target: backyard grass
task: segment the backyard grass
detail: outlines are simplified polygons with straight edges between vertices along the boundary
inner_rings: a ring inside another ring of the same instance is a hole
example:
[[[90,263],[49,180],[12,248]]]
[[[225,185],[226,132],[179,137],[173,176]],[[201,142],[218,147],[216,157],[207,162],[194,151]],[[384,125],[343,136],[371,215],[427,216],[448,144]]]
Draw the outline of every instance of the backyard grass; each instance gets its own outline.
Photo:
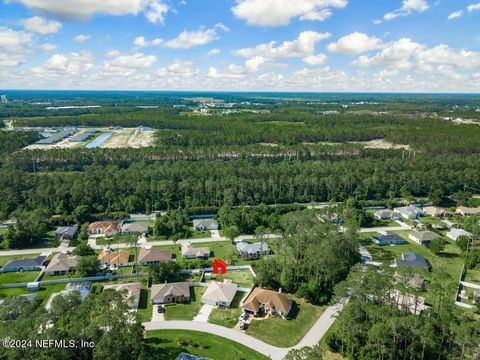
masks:
[[[255,337],[269,344],[280,347],[288,347],[293,346],[299,342],[311,328],[324,311],[323,307],[317,306],[307,303],[302,299],[289,295],[289,298],[295,302],[290,312],[291,319],[284,319],[277,316],[273,316],[265,320],[258,320],[254,319],[247,330],[247,334]]]
[[[30,282],[34,281],[40,272],[38,271],[27,271],[23,272],[14,272],[0,273],[0,284],[6,284],[19,283]]]
[[[35,294],[37,295],[37,299],[41,301],[44,305],[52,293],[60,292],[65,288],[66,284],[55,284],[53,285],[45,285],[41,287],[39,291],[31,292],[26,289],[26,287],[18,288],[0,289],[0,298],[5,298],[11,295],[16,295]]]
[[[40,253],[35,253],[37,254],[26,254],[20,255],[2,256],[0,258],[0,267],[1,267],[11,260],[33,258],[40,256]]]
[[[99,245],[108,245],[119,244],[123,244],[135,241],[139,237],[136,235],[119,235],[121,236],[111,237],[100,237],[96,238],[96,244]]]
[[[468,269],[466,272],[465,276],[464,281],[480,285],[480,270],[474,269]]]
[[[200,310],[202,306],[201,299],[206,289],[207,288],[201,287],[194,287],[190,288],[191,298],[191,302],[188,304],[173,304],[165,305],[165,320],[192,320],[197,315]]]
[[[208,319],[208,322],[229,328],[232,328],[238,323],[240,314],[241,314],[242,310],[240,307],[240,303],[242,299],[246,294],[243,292],[238,291],[235,296],[233,300],[230,308],[226,309],[219,309],[215,308],[212,310]]]
[[[226,274],[223,276],[220,274],[214,274],[210,273],[211,275],[211,280],[214,281],[221,282],[225,279],[233,280],[231,281],[240,287],[249,288],[253,286],[253,276],[250,270],[228,270]]]
[[[214,335],[195,331],[181,330],[155,330],[146,332],[146,344],[149,348],[148,353],[152,355],[152,358],[160,360],[168,360],[175,359],[179,353],[184,352],[208,358],[214,360],[267,360],[268,358],[257,352],[236,342]]]
[[[142,322],[146,322],[151,321],[153,308],[152,310],[152,304],[150,298],[150,293],[146,287],[146,283],[142,283],[140,298],[139,305],[137,311],[138,314]]]

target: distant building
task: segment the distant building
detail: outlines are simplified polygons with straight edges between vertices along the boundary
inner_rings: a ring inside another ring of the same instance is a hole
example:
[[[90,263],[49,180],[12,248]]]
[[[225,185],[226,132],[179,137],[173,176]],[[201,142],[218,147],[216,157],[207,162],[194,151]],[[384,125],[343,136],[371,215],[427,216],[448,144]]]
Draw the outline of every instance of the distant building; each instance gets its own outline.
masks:
[[[4,103],[8,103],[8,99],[6,95],[1,95],[1,102]]]
[[[190,301],[190,286],[188,282],[178,282],[174,283],[157,284],[151,286],[151,300],[153,304],[183,303]]]
[[[426,215],[424,211],[417,207],[413,206],[408,206],[396,208],[394,209],[394,213],[399,215],[403,218],[409,220],[414,220],[421,216],[422,216]]]
[[[434,217],[438,217],[440,218],[445,217],[445,216],[447,213],[446,209],[439,207],[433,206],[429,206],[423,208],[426,214]]]
[[[218,222],[216,220],[212,219],[194,219],[193,222],[193,226],[197,231],[201,231],[218,230],[219,226]]]
[[[34,271],[41,270],[43,265],[46,260],[46,256],[36,256],[38,257],[27,259],[14,259],[7,262],[2,268],[2,272],[7,272],[28,271]]]
[[[406,243],[406,240],[404,239],[400,236],[398,234],[392,233],[393,234],[389,234],[375,235],[371,237],[372,241],[378,244],[379,245],[397,245]]]
[[[479,215],[480,213],[480,208],[474,208],[461,206],[456,209],[455,214],[466,216]]]
[[[120,221],[98,221],[90,224],[89,224],[88,228],[88,232],[91,234],[95,234],[97,235],[102,234],[108,237],[116,234],[119,232],[121,224]]]
[[[432,240],[437,239],[435,238],[440,238],[440,235],[430,231],[420,231],[418,232],[413,232],[409,234],[409,239],[410,239],[421,245],[428,246]]]
[[[419,268],[426,270],[430,270],[430,266],[426,260],[421,254],[413,253],[405,252],[407,253],[402,253],[402,257],[399,259],[395,259],[395,263],[394,265],[398,267],[403,267],[407,266]]]
[[[445,234],[447,237],[455,241],[457,241],[459,237],[464,236],[471,238],[473,235],[470,233],[462,229],[453,228]]]
[[[251,259],[258,258],[262,255],[266,255],[271,253],[269,246],[266,242],[249,243],[241,241],[237,243],[237,249],[240,255],[244,259]]]

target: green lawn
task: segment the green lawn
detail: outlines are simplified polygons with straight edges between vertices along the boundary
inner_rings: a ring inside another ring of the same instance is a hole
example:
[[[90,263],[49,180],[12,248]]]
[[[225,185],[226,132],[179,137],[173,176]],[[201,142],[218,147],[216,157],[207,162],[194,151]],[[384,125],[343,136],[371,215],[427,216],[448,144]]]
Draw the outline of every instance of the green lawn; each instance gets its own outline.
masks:
[[[20,255],[2,256],[0,258],[0,267],[2,267],[6,263],[11,260],[20,259],[27,259],[34,258],[41,255],[39,254],[41,253],[37,253],[35,254],[26,254]]]
[[[480,285],[480,270],[476,269],[471,269],[473,270],[467,270],[465,276],[464,281],[474,283]]]
[[[220,242],[216,242],[198,243],[192,244],[192,247],[198,248],[201,247],[208,247],[210,251],[210,259],[212,260],[215,258],[220,258],[225,260],[229,258],[236,259],[237,257],[237,251],[235,246],[228,241],[224,241]],[[178,245],[154,246],[153,249],[160,250],[170,250],[174,256],[177,260],[186,261],[196,261],[193,259],[182,259],[181,254],[181,246],[179,243]]]
[[[191,296],[191,302],[188,304],[171,304],[165,305],[165,320],[192,320],[198,313],[203,304],[201,303],[201,299],[206,289],[205,287],[196,287],[190,288]]]
[[[132,236],[124,235],[119,235],[121,236],[113,237],[100,237],[96,238],[96,244],[99,245],[104,245],[123,244],[128,243],[136,240],[139,237],[136,235],[130,235]]]
[[[26,271],[24,272],[14,272],[0,273],[0,284],[22,283],[27,282],[33,282],[40,272],[38,271]]]
[[[420,222],[426,224],[434,225],[438,225],[442,227],[443,227],[447,226],[441,221],[438,218],[427,216],[428,217],[424,217],[420,218]]]
[[[152,304],[150,298],[150,293],[146,287],[146,283],[142,283],[142,285],[140,299],[138,308],[137,312],[142,322],[146,322],[151,321],[152,313],[153,309],[152,308]]]
[[[208,322],[229,328],[232,328],[238,323],[240,314],[241,314],[242,310],[240,306],[240,303],[242,299],[246,294],[243,292],[238,291],[235,296],[230,308],[226,309],[220,309],[214,308],[210,314],[209,319],[208,317]]]
[[[265,320],[258,320],[254,319],[248,328],[247,333],[269,344],[280,347],[289,347],[298,343],[310,329],[323,312],[324,308],[307,303],[300,299],[289,294],[289,298],[295,302],[290,313],[291,319],[284,319],[277,316],[273,316]]]
[[[66,284],[55,284],[53,285],[46,285],[41,287],[39,291],[33,292],[29,292],[26,287],[18,288],[0,289],[0,298],[4,298],[13,295],[18,295],[31,294],[33,293],[37,295],[37,299],[41,300],[44,305],[51,294],[54,293],[59,292],[65,289]]]
[[[46,275],[45,272],[40,280],[43,281],[49,280],[68,279],[75,278],[79,278],[82,276],[75,274],[77,273],[71,273],[64,275]]]
[[[236,284],[240,287],[249,288],[253,286],[253,276],[250,270],[228,270],[224,277],[220,274],[212,274],[211,280],[214,281],[221,282],[225,279],[233,280],[231,281]]]
[[[168,360],[175,359],[179,353],[184,352],[216,360],[267,360],[268,358],[261,354],[236,342],[214,335],[200,332],[183,330],[156,330],[146,332],[146,343],[149,348],[148,351],[154,359],[161,360]]]

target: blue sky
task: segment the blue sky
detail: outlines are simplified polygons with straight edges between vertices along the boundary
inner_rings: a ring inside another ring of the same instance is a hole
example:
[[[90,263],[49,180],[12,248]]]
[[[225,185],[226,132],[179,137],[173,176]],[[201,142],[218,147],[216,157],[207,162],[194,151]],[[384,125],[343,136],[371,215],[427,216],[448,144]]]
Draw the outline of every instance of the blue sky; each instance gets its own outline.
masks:
[[[480,0],[393,0],[385,1],[345,0],[15,0],[0,1],[0,88],[22,89],[109,89],[176,90],[355,91],[472,92],[479,92],[480,86]]]

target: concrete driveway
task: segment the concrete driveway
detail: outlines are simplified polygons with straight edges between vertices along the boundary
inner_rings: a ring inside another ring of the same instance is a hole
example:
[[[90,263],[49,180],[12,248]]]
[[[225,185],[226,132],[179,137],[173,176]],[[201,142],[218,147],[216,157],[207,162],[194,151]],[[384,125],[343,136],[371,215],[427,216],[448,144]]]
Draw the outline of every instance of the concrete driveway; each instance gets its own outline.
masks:
[[[161,305],[153,305],[152,310],[152,320],[150,321],[155,322],[164,321],[164,313],[158,313],[158,307]]]
[[[193,321],[202,322],[208,322],[208,319],[211,312],[214,308],[214,306],[206,304],[204,304],[197,315],[195,317],[193,320]]]

